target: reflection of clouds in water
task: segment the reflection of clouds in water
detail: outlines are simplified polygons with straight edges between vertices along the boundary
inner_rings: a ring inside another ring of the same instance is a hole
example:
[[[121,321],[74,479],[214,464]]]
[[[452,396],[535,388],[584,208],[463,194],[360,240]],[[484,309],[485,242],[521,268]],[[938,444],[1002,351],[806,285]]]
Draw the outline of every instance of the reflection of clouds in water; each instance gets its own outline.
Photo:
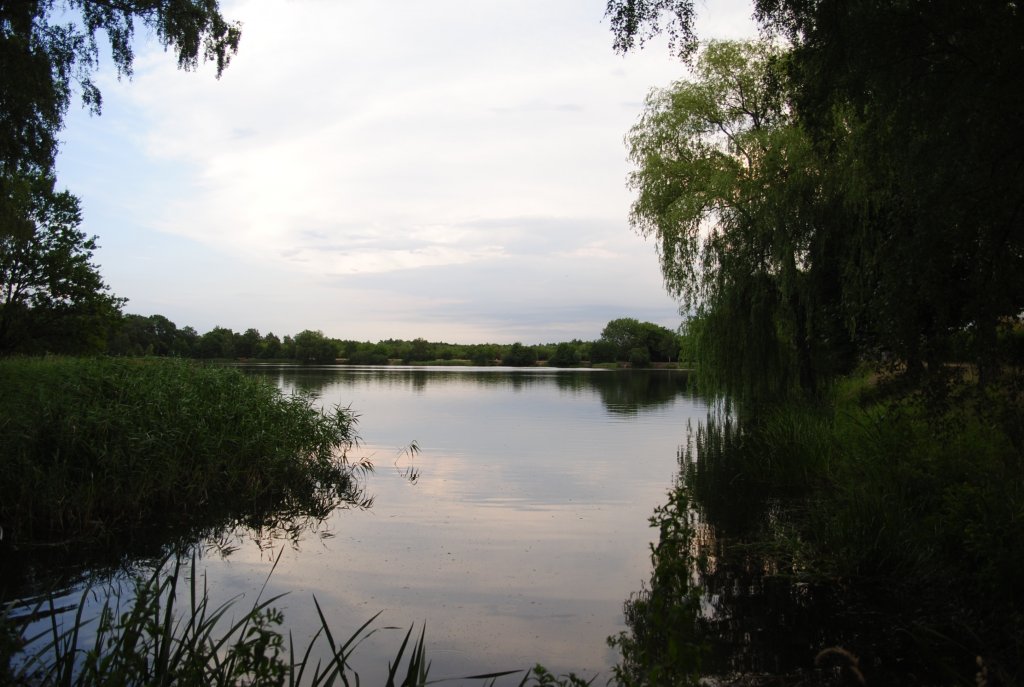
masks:
[[[648,574],[649,515],[663,499],[677,469],[676,454],[689,418],[703,417],[703,407],[686,395],[684,382],[670,395],[659,383],[639,382],[642,377],[597,371],[564,372],[540,369],[527,371],[333,367],[325,369],[295,368],[273,373],[281,384],[315,391],[324,405],[351,405],[362,417],[358,430],[366,442],[352,457],[370,456],[378,468],[366,480],[366,490],[376,499],[371,511],[338,513],[328,522],[334,538],[301,542],[298,551],[286,551],[268,592],[291,590],[286,617],[291,628],[315,628],[318,622],[308,594],[314,593],[341,635],[383,609],[381,624],[403,626],[426,620],[428,646],[436,677],[530,666],[540,660],[553,670],[607,674],[614,659],[604,640],[622,628],[622,602]],[[390,659],[401,637],[382,632],[359,649],[365,658],[367,680]],[[420,450],[411,463],[420,473],[412,485],[395,469],[411,462],[397,456],[414,439]],[[254,551],[240,551],[226,565],[259,567],[259,556]],[[624,415],[605,405],[608,398],[633,405],[635,414]]]

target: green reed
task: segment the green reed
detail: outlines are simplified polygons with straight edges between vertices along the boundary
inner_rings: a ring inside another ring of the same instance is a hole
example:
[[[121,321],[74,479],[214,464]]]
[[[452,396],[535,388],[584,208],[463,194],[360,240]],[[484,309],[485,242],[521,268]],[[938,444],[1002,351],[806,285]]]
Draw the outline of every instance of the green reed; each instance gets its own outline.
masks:
[[[350,465],[345,452],[356,442],[356,416],[344,407],[321,412],[307,398],[285,396],[266,381],[229,368],[202,365],[170,359],[15,358],[0,361],[0,453],[4,458],[4,488],[0,494],[0,546],[12,546],[38,539],[126,536],[134,531],[194,524],[213,515],[287,510],[293,506],[325,513],[359,491],[352,473],[369,465]]]
[[[167,557],[148,575],[136,575],[127,592],[116,585],[102,593],[105,600],[97,615],[86,615],[89,596],[102,590],[86,589],[76,604],[57,607],[52,596],[32,606],[9,604],[0,616],[0,680],[5,684],[73,687],[179,685],[228,687],[237,685],[294,686],[360,685],[362,680],[350,661],[361,643],[381,630],[398,630],[393,627],[374,627],[379,612],[346,637],[337,635],[317,599],[313,598],[321,625],[304,646],[283,630],[284,615],[272,605],[284,595],[263,599],[266,583],[250,607],[236,610],[235,599],[216,606],[210,603],[205,576],[200,583],[194,554],[189,567],[178,556]],[[496,679],[522,673],[519,685],[551,685],[561,687],[584,687],[590,684],[574,675],[554,676],[539,665],[529,671],[515,670],[432,680],[424,626],[417,635],[410,626],[390,660],[384,682],[387,687],[411,687],[442,682],[495,684]]]

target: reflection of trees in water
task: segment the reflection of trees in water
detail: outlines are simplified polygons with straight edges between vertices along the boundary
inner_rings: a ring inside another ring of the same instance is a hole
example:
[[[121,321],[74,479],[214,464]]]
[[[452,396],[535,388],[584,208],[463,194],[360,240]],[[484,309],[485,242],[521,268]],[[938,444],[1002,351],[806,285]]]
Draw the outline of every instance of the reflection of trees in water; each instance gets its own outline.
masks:
[[[688,394],[688,378],[685,372],[666,370],[624,370],[605,375],[598,375],[599,379],[595,386],[600,394],[602,402],[609,412],[618,415],[637,415],[640,411],[668,404],[679,396]]]
[[[509,388],[517,392],[532,388],[553,385],[563,392],[578,393],[596,392],[606,410],[615,415],[635,415],[644,410],[669,404],[680,396],[689,394],[687,373],[676,370],[575,370],[544,368],[522,369],[496,368],[443,368],[334,366],[330,367],[288,365],[284,366],[253,366],[248,370],[270,377],[282,388],[292,392],[320,396],[327,387],[371,385],[391,389],[405,389],[418,394],[431,385],[472,384],[488,388]]]
[[[910,649],[879,617],[863,610],[848,597],[840,600],[837,587],[810,583],[789,547],[772,544],[794,537],[793,514],[806,505],[796,495],[773,492],[759,476],[757,449],[733,418],[726,413],[713,411],[680,453],[680,473],[667,503],[657,509],[651,523],[659,528],[659,540],[652,552],[652,573],[649,583],[627,600],[624,607],[628,630],[612,640],[622,653],[616,674],[626,684],[693,684],[712,678],[712,683],[754,685],[820,685],[857,684],[843,664],[849,660],[838,652],[816,667],[815,658],[828,647],[843,646],[859,658],[860,666],[899,664]],[[870,684],[891,684],[877,674]]]
[[[349,477],[343,484],[322,486],[313,492],[265,503],[232,503],[230,494],[219,495],[223,508],[209,513],[200,521],[191,520],[181,527],[139,528],[102,539],[24,545],[13,555],[0,556],[0,604],[15,599],[23,600],[11,608],[30,605],[33,599],[59,596],[89,584],[102,583],[126,576],[155,564],[170,552],[178,552],[187,557],[194,551],[204,555],[228,556],[243,545],[253,544],[263,551],[285,544],[297,549],[303,539],[314,537],[321,539],[333,536],[326,520],[337,510],[372,508],[374,498],[366,492],[362,474],[371,468],[367,462],[354,465]]]

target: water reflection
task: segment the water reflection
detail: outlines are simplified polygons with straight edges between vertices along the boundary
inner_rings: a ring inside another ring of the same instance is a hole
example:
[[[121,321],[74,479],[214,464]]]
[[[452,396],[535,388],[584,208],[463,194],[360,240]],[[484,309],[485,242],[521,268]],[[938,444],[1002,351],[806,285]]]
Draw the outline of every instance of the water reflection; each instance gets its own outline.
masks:
[[[298,548],[300,541],[331,536],[328,518],[334,513],[345,510],[366,510],[372,507],[374,498],[366,491],[365,477],[371,466],[366,463],[355,463],[347,480],[340,484],[322,485],[311,492],[291,493],[285,498],[259,503],[238,504],[225,495],[220,508],[205,510],[202,518],[183,525],[154,527],[138,526],[130,531],[112,532],[101,538],[55,542],[27,542],[0,557],[0,604],[14,602],[22,606],[28,600],[51,594],[61,595],[83,586],[129,576],[174,552],[192,551],[195,547],[209,555],[227,556],[244,546],[266,551],[282,545]]]
[[[785,526],[787,509],[792,505],[752,477],[751,465],[757,458],[740,427],[728,413],[710,413],[706,422],[691,432],[691,442],[680,450],[677,482],[667,502],[656,509],[652,522],[659,530],[659,540],[652,554],[653,569],[649,582],[626,601],[625,610],[629,630],[613,640],[622,653],[617,675],[624,684],[741,684],[745,685],[846,684],[842,664],[815,665],[815,658],[823,649],[843,643],[850,636],[836,619],[837,605],[831,590],[799,582],[799,564],[778,555],[769,544]]]
[[[763,480],[764,455],[731,414],[719,409],[690,433],[690,442],[680,450],[677,481],[667,501],[656,509],[651,523],[658,528],[659,541],[652,549],[652,570],[649,580],[624,603],[628,629],[612,640],[621,652],[616,674],[624,684],[798,685],[864,685],[880,685],[933,684],[935,666],[925,663],[925,644],[950,646],[948,638],[932,637],[923,642],[920,634],[887,610],[886,590],[858,590],[814,574],[798,559],[801,511],[814,505],[802,496]]]
[[[678,370],[626,370],[476,367],[338,366],[270,365],[245,365],[243,369],[270,377],[281,387],[299,393],[319,396],[326,388],[338,385],[349,386],[375,386],[423,394],[429,385],[434,387],[474,385],[480,387],[507,388],[517,392],[552,386],[563,392],[586,394],[596,393],[609,413],[627,416],[671,403],[681,395],[695,397],[689,390],[687,372]]]
[[[288,628],[300,639],[319,628],[313,593],[335,627],[352,630],[382,610],[381,623],[404,628],[426,621],[433,676],[462,675],[543,663],[554,671],[606,676],[616,657],[604,640],[622,627],[621,601],[645,575],[650,534],[645,521],[671,481],[687,420],[704,415],[704,406],[687,391],[685,376],[680,373],[480,369],[258,367],[258,372],[274,380],[284,391],[314,394],[324,406],[350,406],[361,416],[357,430],[364,443],[352,454],[370,457],[377,469],[360,481],[364,499],[348,505],[349,510],[280,527],[258,517],[241,514],[227,528],[206,533],[202,561],[214,603],[260,589],[277,554],[284,551],[266,590],[267,595],[288,593],[284,607]],[[395,649],[396,639],[384,631],[362,643],[356,660],[367,684],[377,683]],[[372,497],[372,509],[356,508]],[[160,545],[148,552],[158,558]]]

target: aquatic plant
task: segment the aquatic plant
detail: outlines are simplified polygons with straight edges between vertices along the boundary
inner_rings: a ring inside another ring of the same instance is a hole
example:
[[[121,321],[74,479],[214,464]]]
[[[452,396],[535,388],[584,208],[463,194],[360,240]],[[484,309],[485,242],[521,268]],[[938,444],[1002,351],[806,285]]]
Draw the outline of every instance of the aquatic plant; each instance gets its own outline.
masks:
[[[325,514],[342,502],[362,499],[354,472],[371,468],[368,464],[349,464],[346,452],[356,441],[356,415],[347,408],[317,409],[309,397],[285,396],[267,381],[232,369],[167,359],[20,358],[0,360],[0,452],[5,458],[5,487],[0,493],[1,546],[10,549],[39,539],[130,538],[176,526],[191,526],[234,515],[258,520],[261,513],[295,510]]]
[[[0,617],[0,678],[9,685],[59,685],[68,687],[173,685],[231,686],[236,685],[317,686],[362,684],[351,660],[361,643],[379,631],[399,628],[373,626],[381,613],[377,613],[344,639],[337,636],[317,598],[313,598],[321,625],[304,647],[297,644],[291,632],[282,632],[284,615],[272,605],[284,595],[263,599],[266,581],[252,605],[236,616],[235,599],[212,607],[205,577],[200,584],[194,553],[189,566],[183,565],[181,556],[168,556],[148,575],[136,576],[126,591],[116,586],[106,590],[103,605],[95,617],[86,616],[88,598],[101,590],[86,588],[76,604],[57,606],[52,595],[29,608],[9,604]],[[442,682],[476,682],[492,684],[499,678],[523,673],[519,685],[582,687],[592,684],[575,675],[555,676],[539,665],[528,671],[510,670],[431,680],[424,625],[416,636],[409,626],[388,666],[384,684],[388,687],[411,687]],[[34,636],[24,637],[29,628],[41,628]]]

